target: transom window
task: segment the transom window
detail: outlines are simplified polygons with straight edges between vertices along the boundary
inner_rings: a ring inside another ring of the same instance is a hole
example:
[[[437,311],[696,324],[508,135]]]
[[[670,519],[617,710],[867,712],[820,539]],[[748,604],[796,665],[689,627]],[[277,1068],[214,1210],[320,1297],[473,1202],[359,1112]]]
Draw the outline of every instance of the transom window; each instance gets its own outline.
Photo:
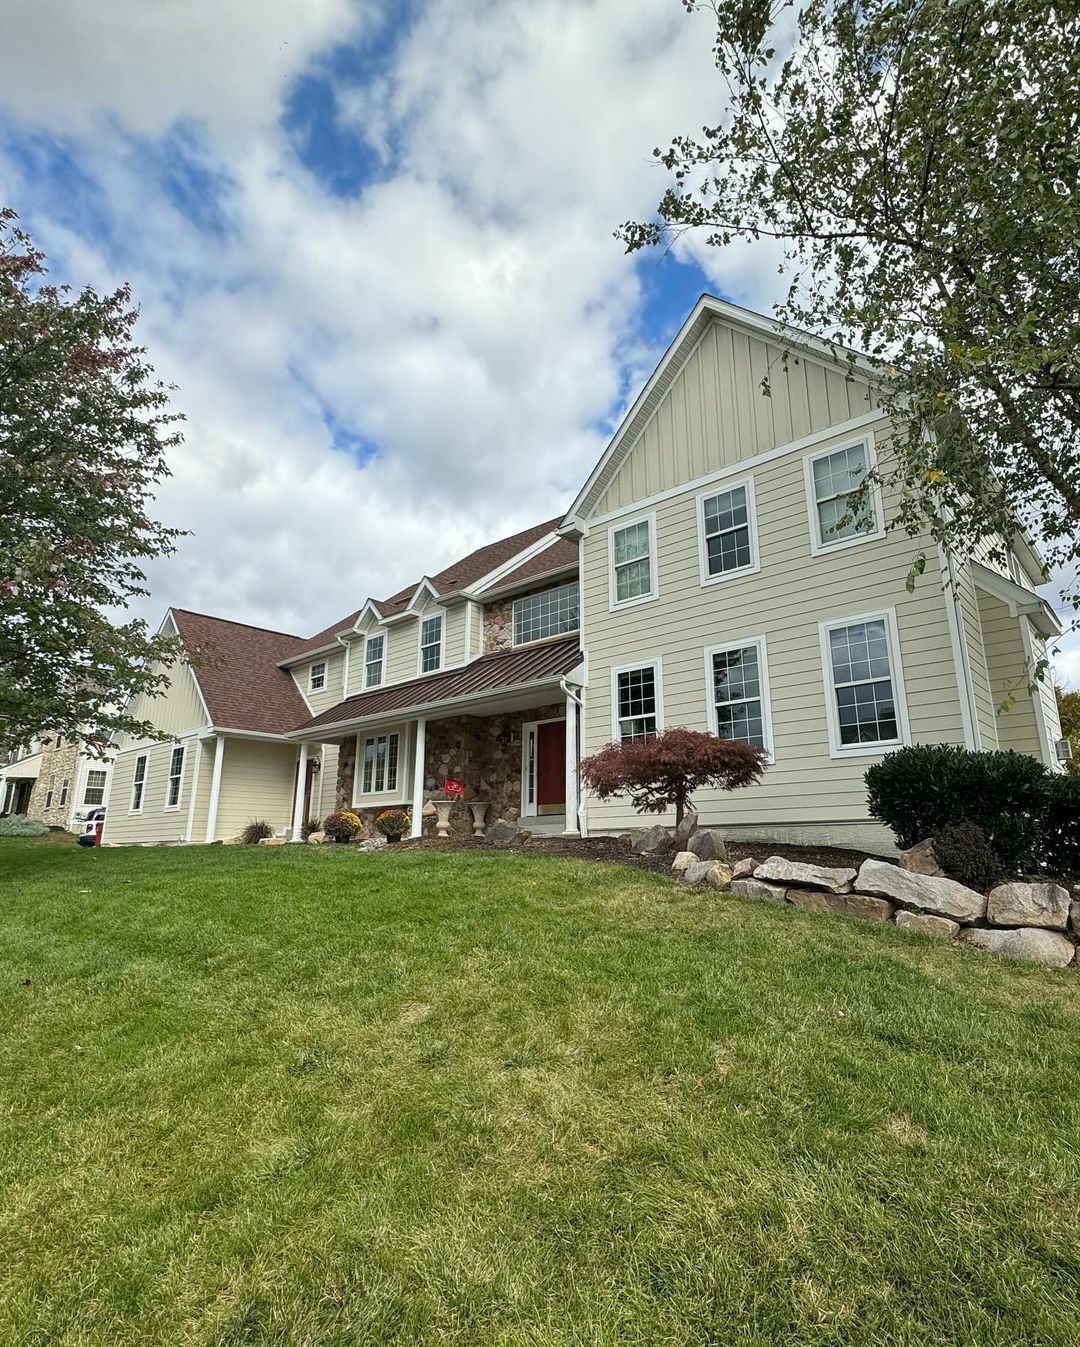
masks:
[[[372,687],[382,683],[385,651],[385,634],[380,634],[367,637],[365,653],[365,687]]]
[[[180,801],[185,751],[181,744],[173,748],[171,753],[166,792],[166,808],[174,808],[178,806]]]
[[[615,700],[617,737],[623,742],[651,737],[656,734],[659,722],[658,713],[658,667],[651,663],[640,667],[624,669],[615,671]]]
[[[655,597],[654,527],[651,517],[611,530],[610,536],[612,577],[611,582],[611,601],[613,606]]]
[[[713,710],[713,731],[718,737],[743,742],[771,751],[768,718],[764,643],[763,639],[736,646],[714,647],[707,651]]]
[[[309,671],[309,691],[315,691],[323,690],[326,685],[326,661],[319,661],[311,664]]]
[[[859,444],[808,459],[808,481],[812,495],[817,547],[822,548],[875,533],[877,529],[876,509],[872,490],[860,499],[854,511],[848,497],[864,483],[868,470],[866,445]]]
[[[887,618],[883,615],[844,625],[829,625],[824,630],[838,749],[871,744],[888,744],[900,742],[903,736],[891,651]]]
[[[752,516],[752,491],[748,484],[740,484],[720,493],[702,498],[703,579],[721,577],[754,568],[756,564]]]
[[[396,790],[398,773],[398,753],[399,737],[396,732],[372,737],[365,740],[363,758],[363,790],[364,794],[383,793]]]
[[[513,639],[515,646],[578,630],[580,621],[579,586],[576,580],[551,589],[515,600],[513,606]]]
[[[134,768],[130,806],[130,812],[137,813],[141,811],[143,802],[147,767],[147,755],[143,754],[136,759]]]
[[[420,669],[422,673],[439,670],[442,660],[443,617],[440,613],[422,620],[420,628]]]
[[[107,771],[100,769],[87,770],[83,801],[84,806],[99,806],[103,804],[105,788],[107,781]]]

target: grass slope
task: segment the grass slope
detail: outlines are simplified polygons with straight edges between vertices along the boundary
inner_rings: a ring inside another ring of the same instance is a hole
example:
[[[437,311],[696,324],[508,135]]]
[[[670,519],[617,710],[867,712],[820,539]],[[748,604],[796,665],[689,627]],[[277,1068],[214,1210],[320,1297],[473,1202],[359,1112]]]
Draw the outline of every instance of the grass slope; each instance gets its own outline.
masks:
[[[877,927],[675,889],[662,879],[620,867],[483,853],[358,855],[344,848],[105,850],[0,842],[0,1342],[24,1347],[150,1344],[353,1347],[358,1344],[680,1344],[1001,1344],[1075,1344],[1080,1260],[1080,983],[1073,974],[1013,965]]]

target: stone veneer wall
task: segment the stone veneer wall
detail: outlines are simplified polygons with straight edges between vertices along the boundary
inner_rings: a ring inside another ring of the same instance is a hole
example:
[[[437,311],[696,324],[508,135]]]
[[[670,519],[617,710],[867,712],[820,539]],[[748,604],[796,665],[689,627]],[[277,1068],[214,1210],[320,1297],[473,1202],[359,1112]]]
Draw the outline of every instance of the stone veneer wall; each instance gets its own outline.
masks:
[[[28,805],[28,816],[53,827],[67,827],[73,804],[72,795],[76,788],[80,747],[79,742],[66,740],[58,750],[53,739],[44,745],[41,768]],[[68,782],[68,794],[64,804],[60,804],[61,785],[65,777]],[[45,802],[51,784],[53,792],[51,807],[45,808]]]
[[[472,835],[472,817],[468,802],[482,799],[489,803],[485,821],[489,824],[499,818],[516,820],[521,814],[522,725],[529,721],[562,718],[566,710],[562,704],[486,717],[461,716],[427,722],[424,785],[425,803],[434,798],[444,798],[443,783],[446,778],[462,780],[465,790],[450,812],[450,828],[452,836],[465,837]],[[351,799],[355,766],[355,739],[340,746],[337,787],[338,808],[346,807]],[[359,810],[369,835],[378,808]],[[424,834],[434,834],[435,818],[424,819]]]
[[[501,601],[486,605],[484,609],[483,636],[483,653],[488,654],[503,650],[510,650],[513,645],[513,598],[508,598]]]

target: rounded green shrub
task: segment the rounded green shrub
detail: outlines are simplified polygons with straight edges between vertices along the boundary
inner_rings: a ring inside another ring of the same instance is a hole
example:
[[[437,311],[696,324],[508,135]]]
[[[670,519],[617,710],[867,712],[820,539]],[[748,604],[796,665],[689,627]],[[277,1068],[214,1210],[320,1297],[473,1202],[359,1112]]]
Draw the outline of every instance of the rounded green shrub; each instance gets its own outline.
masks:
[[[24,815],[10,815],[0,819],[0,837],[38,837],[49,831],[48,827],[38,820],[32,819]]]

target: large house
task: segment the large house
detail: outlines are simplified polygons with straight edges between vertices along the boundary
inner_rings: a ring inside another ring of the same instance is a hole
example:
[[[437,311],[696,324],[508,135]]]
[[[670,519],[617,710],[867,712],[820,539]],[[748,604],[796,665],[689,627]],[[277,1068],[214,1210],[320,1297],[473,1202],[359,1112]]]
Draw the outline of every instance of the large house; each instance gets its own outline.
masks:
[[[1043,578],[1040,560],[1022,535],[1014,540],[1008,568],[928,547],[925,572],[911,593],[905,585],[917,543],[885,528],[892,504],[875,491],[854,519],[846,500],[866,472],[888,456],[889,420],[879,411],[870,367],[840,368],[825,346],[707,295],[694,308],[566,514],[489,545],[383,599],[370,598],[329,628],[307,639],[174,609],[165,620],[190,653],[164,697],[132,709],[168,734],[167,742],[123,743],[117,761],[105,842],[203,842],[228,838],[254,817],[297,837],[306,819],[347,803],[369,821],[382,807],[407,806],[418,834],[424,808],[450,781],[464,784],[452,824],[469,831],[473,816],[523,818],[533,830],[619,832],[640,822],[626,801],[582,797],[577,763],[606,743],[680,724],[762,745],[770,763],[761,783],[732,795],[704,791],[695,801],[704,820],[736,828],[741,836],[889,847],[891,839],[867,815],[863,774],[869,764],[903,743],[939,742],[1018,749],[1056,768],[1060,731],[1052,689],[1029,674],[1060,625],[1034,587]]]
[[[11,752],[0,766],[0,815],[17,814],[27,816],[54,828],[75,831],[80,820],[108,802],[114,751],[102,735],[96,748],[87,748],[82,738],[72,738],[56,732],[50,732]]]

